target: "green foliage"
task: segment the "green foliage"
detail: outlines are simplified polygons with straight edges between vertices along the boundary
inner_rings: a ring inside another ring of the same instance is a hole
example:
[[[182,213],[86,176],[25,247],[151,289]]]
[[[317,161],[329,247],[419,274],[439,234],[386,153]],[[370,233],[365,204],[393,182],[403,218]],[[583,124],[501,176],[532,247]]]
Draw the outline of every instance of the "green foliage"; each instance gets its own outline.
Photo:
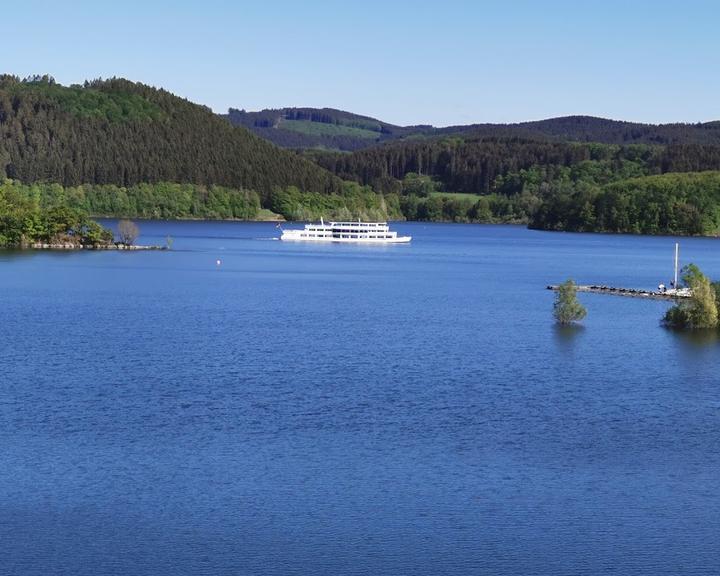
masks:
[[[346,154],[317,153],[312,156],[316,162],[345,179],[352,179],[385,192],[399,192],[420,198],[403,200],[403,212],[408,219],[463,221],[525,222],[535,228],[550,230],[627,232],[632,233],[714,234],[720,232],[720,215],[717,173],[700,171],[720,170],[720,146],[698,145],[673,145],[573,143],[503,138],[466,137],[462,139],[449,138],[399,142]],[[443,195],[458,194],[489,197],[488,203],[482,203],[473,210],[463,210],[454,203],[446,210],[421,199],[442,191]]]
[[[166,116],[158,105],[145,99],[137,94],[121,92],[110,92],[102,91],[88,87],[75,86],[65,87],[52,82],[41,80],[17,83],[8,92],[18,98],[31,98],[35,100],[48,100],[57,104],[62,110],[74,115],[85,119],[92,118],[104,119],[109,122],[162,120]]]
[[[402,194],[409,195],[413,195],[424,198],[438,193],[441,187],[440,183],[429,176],[424,176],[413,172],[409,172],[405,176],[401,183]]]
[[[428,198],[415,195],[405,195],[400,198],[400,207],[403,215],[407,220],[430,221],[490,223],[523,223],[527,221],[537,205],[540,201],[536,197],[525,193],[512,197],[508,197],[496,194],[487,195],[461,194],[442,192],[433,192]]]
[[[680,270],[680,278],[684,287],[690,288],[694,285],[706,279],[699,267],[693,263],[689,263]]]
[[[530,227],[551,230],[589,231],[654,234],[715,235],[720,234],[720,172],[709,171],[697,173],[675,173],[635,178],[611,183],[601,187],[586,185],[554,185],[548,191],[530,223]]]
[[[317,123],[351,126],[377,132],[377,141],[426,141],[455,138],[466,139],[497,139],[501,138],[541,142],[569,141],[582,143],[595,142],[613,145],[633,146],[638,145],[720,145],[720,123],[650,125],[582,116],[570,116],[539,121],[514,124],[482,124],[437,128],[427,125],[407,126],[403,127],[386,123],[376,119],[334,109],[300,108],[266,109],[254,113],[231,108],[225,117],[235,125],[244,126],[279,146],[307,149],[320,147],[348,151],[359,150],[373,145],[375,141],[367,138],[348,135],[338,136],[322,136],[285,130],[282,125],[283,120],[299,120]]]
[[[656,127],[581,117],[571,117],[511,126],[483,125],[437,129],[428,126],[400,127],[337,110],[292,108],[251,113],[230,110],[229,119],[239,125],[283,134],[322,146],[343,148],[345,143],[396,141],[351,153],[295,153],[281,150],[199,106],[164,91],[122,79],[96,80],[80,86],[60,87],[50,76],[21,79],[0,75],[0,176],[40,186],[31,193],[44,206],[65,205],[104,215],[157,218],[255,218],[261,207],[282,206],[281,212],[290,218],[313,219],[318,215],[373,215],[432,221],[529,223],[532,227],[550,230],[603,231],[657,234],[720,234],[720,172],[701,172],[720,169],[720,125],[671,125]],[[343,180],[354,181],[351,189]]]
[[[463,193],[458,193],[446,192],[434,191],[430,195],[441,197],[445,199],[458,200],[466,200],[472,204],[476,203],[476,202],[482,198],[487,198],[488,196],[479,195],[475,194]]]
[[[573,280],[569,279],[559,286],[554,304],[553,313],[554,317],[558,323],[564,325],[581,320],[586,316],[587,311],[577,299],[577,289]]]
[[[684,148],[637,145],[627,146],[554,142],[501,138],[451,138],[421,139],[420,141],[407,140],[361,150],[350,154],[328,153],[314,155],[316,162],[345,179],[353,179],[363,184],[369,184],[381,191],[389,191],[383,187],[394,180],[402,180],[410,173],[424,174],[439,182],[445,192],[512,195],[524,191],[542,195],[542,185],[560,181],[591,183],[600,186],[610,182],[637,176],[673,171],[720,169],[720,147],[700,146]]]
[[[662,321],[665,326],[677,329],[684,329],[690,326],[690,321],[686,306],[674,305],[666,311]]]
[[[113,242],[113,233],[89,219],[86,211],[65,205],[44,206],[38,197],[29,193],[28,187],[19,186],[9,181],[5,181],[0,184],[0,247],[22,247],[35,243],[59,243],[89,245],[105,244]]]
[[[717,327],[718,323],[718,310],[715,298],[715,293],[710,284],[709,280],[704,276],[695,280],[691,285],[692,295],[687,309],[690,328],[700,329]]]
[[[402,215],[400,211],[399,198],[394,195],[383,196],[374,192],[368,187],[364,187],[354,183],[345,183],[341,194],[327,195],[300,191],[297,187],[277,188],[273,190],[270,200],[270,207],[273,211],[282,215],[288,220],[303,221],[317,220],[323,218],[338,220],[348,220],[359,219],[367,221],[382,221],[390,219],[401,219]]]
[[[276,147],[241,128],[235,128],[208,109],[177,97],[166,91],[121,79],[95,80],[82,86],[62,87],[47,78],[33,78],[26,81],[0,75],[0,179],[7,177],[27,183],[54,182],[70,187],[90,184],[129,187],[144,183],[173,182],[254,190],[266,201],[274,186],[295,186],[304,191],[333,194],[340,192],[343,184],[340,180],[299,155]]]
[[[712,285],[710,281],[695,264],[689,264],[683,268],[682,273],[683,284],[691,290],[691,297],[684,301],[677,304],[668,310],[663,319],[664,323],[669,327],[685,329],[709,329],[718,327],[718,295],[720,291],[720,286],[716,283]]]
[[[332,109],[298,108],[268,109],[257,112],[250,112],[230,108],[225,118],[234,125],[244,127],[279,146],[298,149],[356,150],[386,139],[405,133],[405,129],[367,117]]]
[[[315,122],[308,120],[283,120],[278,123],[278,127],[287,130],[313,136],[346,136],[356,138],[376,140],[379,136],[378,132],[341,124]]]
[[[25,185],[8,179],[0,188],[23,202],[28,202],[44,210],[50,210],[68,208],[98,216],[126,218],[191,219],[254,219],[260,211],[260,197],[255,191],[233,189],[220,186],[208,186],[162,182],[154,184],[142,184],[126,187],[111,185],[84,185],[65,188],[58,184],[39,184]]]
[[[718,309],[719,315],[720,313],[720,282],[716,281],[715,282],[711,282],[711,286],[713,290],[715,299]]]

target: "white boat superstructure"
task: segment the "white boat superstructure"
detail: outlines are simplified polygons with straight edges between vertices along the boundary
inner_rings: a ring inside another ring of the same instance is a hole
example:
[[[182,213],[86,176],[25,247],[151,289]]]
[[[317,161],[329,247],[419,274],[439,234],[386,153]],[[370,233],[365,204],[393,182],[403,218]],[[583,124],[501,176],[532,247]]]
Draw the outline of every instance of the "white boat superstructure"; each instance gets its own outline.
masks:
[[[321,219],[320,224],[306,224],[304,229],[292,229],[283,231],[280,239],[286,241],[304,241],[350,243],[405,243],[410,242],[412,236],[398,236],[396,231],[390,231],[387,222],[330,222],[326,223]]]

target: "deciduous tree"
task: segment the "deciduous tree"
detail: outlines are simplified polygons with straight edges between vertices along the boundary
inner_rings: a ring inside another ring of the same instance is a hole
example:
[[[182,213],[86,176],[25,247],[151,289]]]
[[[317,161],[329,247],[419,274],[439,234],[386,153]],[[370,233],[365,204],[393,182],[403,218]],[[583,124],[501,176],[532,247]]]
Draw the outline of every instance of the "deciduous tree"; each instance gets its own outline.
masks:
[[[577,291],[576,285],[572,279],[569,279],[559,286],[557,293],[553,311],[556,321],[560,324],[564,325],[581,320],[586,316],[587,311],[577,299],[576,295]]]
[[[132,221],[124,219],[118,223],[118,231],[121,242],[126,245],[132,245],[140,234],[139,227]]]
[[[709,280],[694,263],[683,267],[682,274],[683,285],[691,290],[691,297],[675,305],[666,312],[663,320],[666,325],[674,328],[707,329],[718,327],[718,307],[716,297],[716,290]]]

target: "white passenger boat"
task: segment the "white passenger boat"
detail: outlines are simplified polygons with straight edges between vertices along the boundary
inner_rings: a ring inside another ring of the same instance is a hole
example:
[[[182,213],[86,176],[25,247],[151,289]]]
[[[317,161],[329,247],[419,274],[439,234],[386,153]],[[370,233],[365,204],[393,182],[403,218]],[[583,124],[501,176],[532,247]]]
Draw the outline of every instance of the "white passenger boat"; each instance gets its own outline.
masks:
[[[410,242],[412,236],[398,236],[396,231],[390,231],[387,222],[330,222],[326,223],[321,219],[320,224],[306,224],[304,229],[291,229],[283,231],[280,239],[286,241],[304,241],[350,243],[405,243]]]

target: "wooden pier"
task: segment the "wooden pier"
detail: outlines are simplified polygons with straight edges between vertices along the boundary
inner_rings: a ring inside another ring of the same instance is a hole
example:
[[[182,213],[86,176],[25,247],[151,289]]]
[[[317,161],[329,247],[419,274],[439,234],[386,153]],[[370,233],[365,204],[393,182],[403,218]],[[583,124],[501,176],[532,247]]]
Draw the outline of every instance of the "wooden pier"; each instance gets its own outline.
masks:
[[[575,285],[577,292],[583,292],[603,294],[649,299],[672,301],[678,299],[690,298],[691,294],[690,291],[682,289],[678,291],[671,290],[661,291],[651,291],[629,288],[624,288],[601,285]],[[559,290],[559,285],[548,285],[547,290]]]

